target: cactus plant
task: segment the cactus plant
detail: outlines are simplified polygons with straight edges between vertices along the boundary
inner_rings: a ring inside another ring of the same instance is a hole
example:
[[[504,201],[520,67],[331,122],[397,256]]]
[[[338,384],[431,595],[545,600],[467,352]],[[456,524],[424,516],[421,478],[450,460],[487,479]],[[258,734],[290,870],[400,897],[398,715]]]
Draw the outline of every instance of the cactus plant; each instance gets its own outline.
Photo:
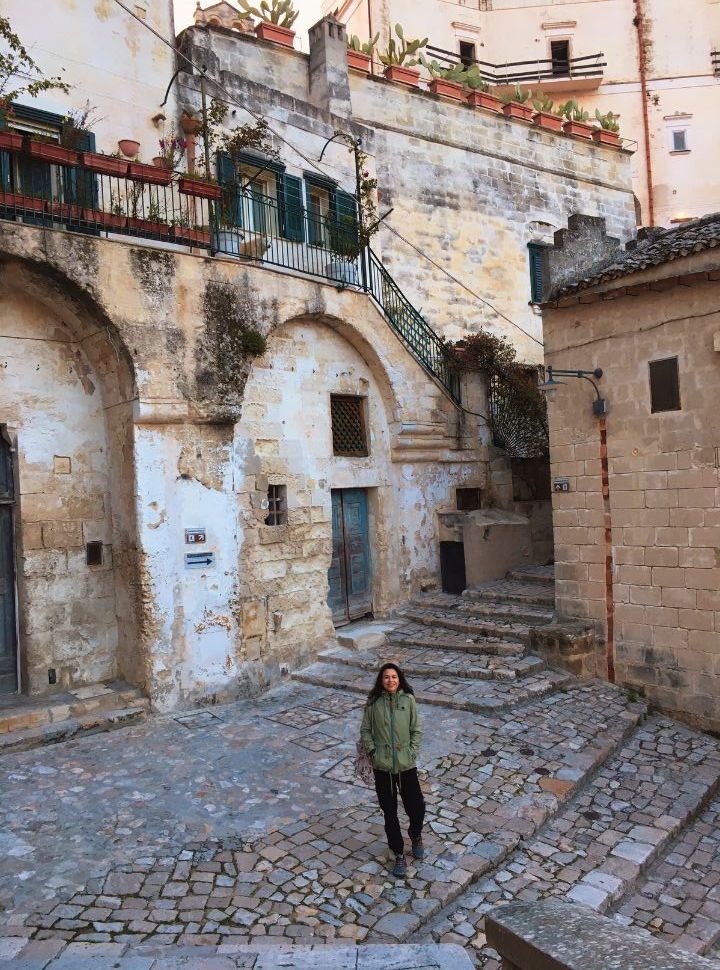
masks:
[[[558,107],[558,113],[562,115],[569,121],[581,123],[586,123],[589,119],[589,113],[580,106],[575,99],[570,99]]]
[[[595,117],[599,124],[599,127],[603,130],[615,133],[619,133],[620,127],[618,121],[619,116],[611,111],[609,111],[605,114],[601,114],[597,108],[595,111]]]
[[[533,105],[538,112],[547,113],[549,114],[554,112],[555,104],[552,98],[548,95],[542,92],[537,92],[535,96],[532,100]]]
[[[259,7],[252,6],[249,0],[238,0],[240,6],[245,13],[256,17],[260,20],[288,29],[292,27],[299,14],[294,8],[291,0],[273,0],[269,3],[265,0],[261,0]]]
[[[532,95],[531,90],[523,91],[517,83],[513,90],[506,92],[500,96],[501,101],[505,104],[513,102],[521,104],[527,104]]]
[[[406,40],[401,26],[398,22],[395,26],[395,33],[400,41],[399,45],[390,35],[385,51],[379,55],[381,61],[385,66],[400,65],[411,67],[420,62],[414,56],[427,45],[429,38],[422,39]]]
[[[379,33],[376,33],[375,37],[364,43],[362,43],[357,35],[352,35],[348,37],[347,45],[350,50],[372,57],[373,52],[379,38]]]

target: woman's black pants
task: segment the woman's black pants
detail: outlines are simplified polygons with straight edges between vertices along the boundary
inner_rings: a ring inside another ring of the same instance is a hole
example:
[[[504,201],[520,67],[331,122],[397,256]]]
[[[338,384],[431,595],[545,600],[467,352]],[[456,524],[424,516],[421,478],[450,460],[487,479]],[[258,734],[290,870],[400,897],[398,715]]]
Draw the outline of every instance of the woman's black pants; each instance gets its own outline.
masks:
[[[417,769],[413,768],[398,774],[382,771],[374,770],[375,786],[379,804],[384,816],[385,831],[390,849],[396,855],[402,854],[404,846],[398,815],[397,802],[397,794],[399,789],[404,809],[409,819],[408,834],[411,840],[419,838],[421,834],[425,811],[425,803],[419,783]]]

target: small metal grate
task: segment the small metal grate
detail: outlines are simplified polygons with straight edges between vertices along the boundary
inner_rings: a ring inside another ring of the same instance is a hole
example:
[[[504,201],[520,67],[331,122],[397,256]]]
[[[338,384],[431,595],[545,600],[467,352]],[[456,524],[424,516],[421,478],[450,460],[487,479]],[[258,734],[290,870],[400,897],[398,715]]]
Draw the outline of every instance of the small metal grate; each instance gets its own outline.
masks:
[[[270,484],[268,488],[268,514],[265,520],[265,524],[271,526],[278,526],[287,524],[287,489],[285,484]]]
[[[363,457],[368,455],[367,437],[366,433],[364,409],[364,398],[356,396],[331,395],[331,416],[333,440],[333,453],[337,456]]]

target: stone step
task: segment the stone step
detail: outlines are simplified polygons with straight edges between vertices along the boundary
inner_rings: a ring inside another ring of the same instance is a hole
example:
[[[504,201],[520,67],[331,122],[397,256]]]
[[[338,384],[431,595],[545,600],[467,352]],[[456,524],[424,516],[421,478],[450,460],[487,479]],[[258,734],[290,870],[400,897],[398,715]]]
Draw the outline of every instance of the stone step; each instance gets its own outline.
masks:
[[[475,635],[510,640],[514,642],[527,640],[529,633],[529,627],[525,624],[508,621],[499,621],[495,622],[482,620],[434,609],[422,609],[408,607],[398,611],[398,615],[411,622]]]
[[[442,650],[451,650],[481,656],[497,656],[502,657],[523,656],[527,648],[527,643],[488,637],[481,637],[474,639],[466,634],[446,630],[444,633],[437,632],[438,628],[428,628],[427,625],[416,624],[405,627],[388,637],[387,646],[427,647]]]
[[[555,611],[538,609],[534,609],[527,605],[521,603],[515,604],[502,602],[498,603],[488,602],[472,602],[465,601],[459,608],[460,614],[475,617],[484,617],[490,620],[502,620],[506,618],[525,624],[530,627],[541,626],[552,622]]]
[[[643,875],[716,794],[720,785],[720,742],[659,716],[647,722],[606,762],[602,769],[565,804],[562,810],[508,856],[502,865],[477,883],[431,925],[432,938],[446,942],[469,942],[479,960],[490,956],[483,948],[483,918],[491,907],[517,899],[530,900],[553,895],[604,913],[636,886]]]
[[[555,691],[572,685],[576,681],[571,675],[551,670],[544,670],[537,674],[529,674],[521,679],[508,682],[467,679],[438,673],[434,676],[414,675],[411,684],[420,703],[474,712],[489,712],[505,710],[543,697]],[[294,680],[325,687],[331,686],[365,695],[372,685],[372,677],[366,672],[355,672],[355,668],[345,664],[319,662],[292,674]]]
[[[467,588],[462,595],[464,600],[508,604],[514,604],[521,607],[531,605],[554,608],[555,598],[554,591],[544,592],[542,587],[531,589],[525,585],[515,584],[508,582],[491,587]]]
[[[507,579],[516,580],[523,583],[527,583],[545,585],[553,585],[555,580],[555,575],[554,566],[532,566],[518,567],[507,572]]]
[[[0,735],[0,754],[24,750],[68,740],[76,735],[108,731],[138,723],[145,720],[149,709],[149,701],[143,697],[141,702],[129,707],[108,710],[103,708],[74,718],[44,724],[34,727],[10,731]]]
[[[547,666],[541,658],[533,656],[498,658],[440,649],[436,646],[413,647],[392,643],[376,649],[359,652],[338,647],[331,648],[319,654],[318,659],[323,662],[344,664],[366,670],[376,670],[387,660],[395,661],[407,675],[440,676],[450,675],[456,677],[471,679],[511,681],[540,672]]]
[[[80,719],[95,712],[104,710],[109,711],[133,707],[148,708],[148,701],[140,690],[121,680],[67,689],[37,698],[14,694],[0,697],[0,737],[11,732],[27,730],[74,719]]]

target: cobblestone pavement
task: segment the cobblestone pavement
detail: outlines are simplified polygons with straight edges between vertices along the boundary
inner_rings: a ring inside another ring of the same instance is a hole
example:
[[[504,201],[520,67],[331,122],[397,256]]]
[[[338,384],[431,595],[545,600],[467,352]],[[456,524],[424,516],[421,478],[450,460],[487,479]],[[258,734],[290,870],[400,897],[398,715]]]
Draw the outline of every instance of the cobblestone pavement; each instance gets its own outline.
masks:
[[[381,819],[373,793],[353,779],[351,764],[369,673],[341,662],[315,665],[314,683],[286,683],[256,700],[150,720],[146,724],[0,758],[0,954],[14,970],[51,965],[82,970],[76,946],[120,947],[129,970],[170,970],[170,965],[224,967],[266,967],[241,947],[298,944],[450,943],[460,945],[483,970],[497,970],[498,958],[484,945],[483,914],[498,902],[559,894],[689,945],[697,938],[707,949],[715,939],[714,882],[717,823],[713,812],[720,786],[720,743],[662,717],[640,724],[645,709],[610,684],[579,682],[547,672],[506,681],[446,676],[413,676],[427,729],[419,768],[428,805],[425,860],[409,864],[407,880],[391,878]],[[166,945],[198,948],[196,962],[156,963]],[[500,692],[501,703],[481,708],[484,692]],[[39,965],[24,947],[54,951]],[[700,905],[682,909],[688,898]]]
[[[404,646],[393,641],[392,645],[357,652],[348,649],[336,648],[321,654],[321,659],[328,662],[341,662],[367,670],[376,670],[389,655],[397,662],[407,674],[432,676],[440,672],[457,677],[487,680],[514,680],[544,670],[544,662],[538,657],[510,657],[486,656],[457,651],[439,651],[433,647]]]

